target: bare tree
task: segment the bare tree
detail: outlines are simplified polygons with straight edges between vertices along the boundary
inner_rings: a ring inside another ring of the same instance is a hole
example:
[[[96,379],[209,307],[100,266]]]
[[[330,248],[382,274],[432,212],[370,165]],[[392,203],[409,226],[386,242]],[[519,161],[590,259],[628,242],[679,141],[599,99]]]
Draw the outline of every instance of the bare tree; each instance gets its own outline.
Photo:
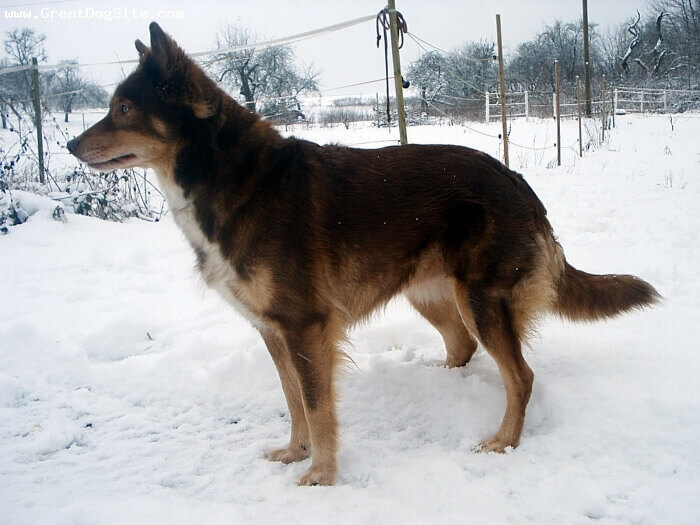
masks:
[[[295,64],[294,54],[289,46],[276,46],[261,50],[252,49],[255,40],[248,29],[238,25],[229,25],[217,34],[216,47],[222,49],[251,45],[251,48],[231,52],[223,52],[212,57],[206,64],[207,68],[212,71],[220,82],[232,89],[238,90],[248,108],[255,111],[260,100],[265,98],[284,99],[290,104],[300,108],[298,97],[301,93],[316,90],[319,73],[311,66],[302,67]],[[276,110],[278,105],[268,101],[260,107],[267,112]]]
[[[74,106],[104,106],[107,102],[108,96],[105,90],[90,80],[82,76],[76,60],[69,60],[59,63],[63,66],[47,75],[48,92],[51,101],[50,105],[58,108],[65,113],[64,121],[69,122],[69,115],[73,110]]]
[[[415,85],[420,87],[426,98],[431,103],[442,96],[446,97],[477,98],[484,96],[484,91],[492,90],[496,84],[496,66],[493,60],[494,46],[493,42],[480,41],[469,42],[449,52],[431,51],[426,53],[410,64],[407,70],[407,78]]]
[[[536,36],[534,41],[526,42],[519,45],[515,55],[510,61],[507,74],[511,79],[525,85],[532,90],[546,90],[550,91],[554,89],[554,60],[559,61],[563,83],[572,85],[575,81],[575,76],[584,76],[583,41],[583,28],[582,21],[572,22],[564,22],[557,19],[553,24],[545,26],[545,30]],[[600,68],[602,62],[598,35],[595,24],[590,24],[589,31],[591,41],[589,59],[592,71]]]
[[[678,83],[683,82],[690,88],[698,88],[700,84],[700,0],[650,0],[649,7],[653,14],[664,12],[662,29],[664,37],[663,45],[667,52],[664,63],[659,72],[671,81]]]
[[[630,60],[636,63],[647,76],[657,75],[662,71],[661,67],[665,57],[667,56],[667,49],[665,48],[662,28],[662,24],[665,14],[662,10],[657,16],[654,25],[655,30],[654,35],[656,38],[654,45],[650,50],[645,50],[643,45],[640,45],[645,37],[650,38],[651,32],[640,27],[641,15],[637,10],[637,17],[634,21],[626,30],[632,37],[623,56],[619,57],[623,71],[627,74],[631,74],[630,65]]]
[[[7,56],[7,66],[30,65],[33,57],[37,57],[38,62],[45,62],[47,58],[45,47],[46,35],[37,33],[34,29],[26,28],[17,28],[7,32],[7,36],[4,42],[4,49]],[[0,92],[0,96],[5,96],[7,100],[22,100],[31,99],[32,93],[31,70],[23,70],[3,75],[3,88]],[[29,107],[29,102],[21,103],[25,109]]]

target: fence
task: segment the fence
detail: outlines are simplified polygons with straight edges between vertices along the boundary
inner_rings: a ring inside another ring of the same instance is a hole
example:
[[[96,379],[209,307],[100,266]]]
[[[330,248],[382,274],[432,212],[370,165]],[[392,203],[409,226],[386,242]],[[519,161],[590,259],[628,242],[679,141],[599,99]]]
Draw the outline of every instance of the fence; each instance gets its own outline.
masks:
[[[616,114],[629,113],[673,113],[686,111],[694,109],[700,109],[700,91],[694,90],[660,89],[648,88],[619,87],[614,89],[613,95],[614,103],[614,110]]]
[[[528,91],[522,91],[520,92],[511,92],[506,94],[506,105],[509,117],[529,117],[529,96]],[[490,93],[486,90],[485,95],[485,122],[488,124],[491,118],[501,119],[501,105],[500,98],[498,93]],[[513,101],[514,97],[516,99],[522,96],[522,102]],[[492,104],[491,99],[494,95],[497,101]],[[494,108],[492,113],[491,107]]]

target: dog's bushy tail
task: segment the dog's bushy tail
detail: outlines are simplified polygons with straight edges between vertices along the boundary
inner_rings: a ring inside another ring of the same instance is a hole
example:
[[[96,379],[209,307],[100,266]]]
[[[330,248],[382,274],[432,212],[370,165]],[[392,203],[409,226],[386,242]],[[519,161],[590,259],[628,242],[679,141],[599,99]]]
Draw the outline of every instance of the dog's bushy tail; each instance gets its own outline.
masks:
[[[565,268],[557,287],[557,298],[554,305],[554,309],[559,315],[575,321],[590,321],[612,317],[630,310],[656,304],[661,300],[660,294],[647,282],[634,276],[628,275],[594,275],[579,270],[564,262]]]

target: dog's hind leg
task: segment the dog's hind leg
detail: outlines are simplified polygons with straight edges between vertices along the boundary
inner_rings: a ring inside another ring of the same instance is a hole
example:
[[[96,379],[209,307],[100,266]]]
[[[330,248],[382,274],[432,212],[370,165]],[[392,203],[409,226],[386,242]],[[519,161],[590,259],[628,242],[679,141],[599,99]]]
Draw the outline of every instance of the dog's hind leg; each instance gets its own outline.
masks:
[[[335,407],[334,374],[340,355],[337,348],[338,334],[328,323],[319,322],[308,325],[284,330],[284,336],[300,382],[305,413],[309,428],[312,447],[312,465],[299,480],[298,485],[333,485],[337,472],[337,420]]]
[[[469,362],[477,347],[477,342],[471,335],[462,321],[455,303],[451,297],[427,302],[419,298],[412,297],[407,293],[408,300],[418,312],[424,317],[439,331],[443,338],[447,353],[445,366],[450,368],[463,366]]]
[[[304,410],[301,386],[299,379],[288,349],[280,336],[275,332],[269,329],[262,329],[261,334],[277,368],[291,417],[291,434],[288,446],[268,452],[266,456],[268,460],[289,463],[303,460],[309,457],[311,444],[309,437],[309,431]]]
[[[481,443],[480,450],[486,452],[503,452],[509,446],[514,447],[518,445],[524,421],[526,407],[530,397],[534,375],[522,356],[520,336],[517,332],[511,307],[505,298],[490,295],[478,286],[468,287],[458,283],[456,290],[458,308],[467,325],[476,327],[481,341],[488,352],[496,362],[505,385],[507,405],[505,414],[498,432],[491,438]]]

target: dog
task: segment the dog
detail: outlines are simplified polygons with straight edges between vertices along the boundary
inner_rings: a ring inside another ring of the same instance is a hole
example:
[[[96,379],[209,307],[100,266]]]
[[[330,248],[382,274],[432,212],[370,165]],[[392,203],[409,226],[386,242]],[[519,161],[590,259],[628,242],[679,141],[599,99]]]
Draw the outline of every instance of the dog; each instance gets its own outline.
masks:
[[[481,151],[453,145],[410,145],[371,149],[356,149],[282,137],[270,124],[229,97],[156,23],[150,24],[150,48],[136,39],[139,65],[116,89],[105,118],[66,144],[69,152],[99,171],[141,167],[154,169],[174,219],[192,246],[203,279],[258,329],[277,368],[291,417],[291,435],[288,445],[267,454],[269,460],[290,463],[312,457],[311,465],[299,480],[300,485],[333,485],[336,479],[338,437],[334,378],[346,355],[339,349],[347,330],[400,293],[439,331],[445,341],[447,367],[465,366],[480,343],[496,362],[505,385],[507,407],[499,430],[477,448],[498,453],[518,445],[534,376],[520,349],[538,316],[551,312],[578,322],[602,319],[658,302],[661,295],[648,283],[630,275],[592,275],[569,266],[547,218],[545,208],[523,177]]]

